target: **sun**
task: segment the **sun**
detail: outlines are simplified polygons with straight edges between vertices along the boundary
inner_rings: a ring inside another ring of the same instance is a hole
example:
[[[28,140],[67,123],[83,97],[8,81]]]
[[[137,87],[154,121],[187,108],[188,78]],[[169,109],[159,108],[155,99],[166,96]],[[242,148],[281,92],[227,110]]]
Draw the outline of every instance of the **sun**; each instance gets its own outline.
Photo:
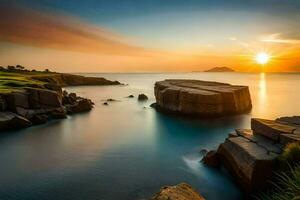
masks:
[[[259,64],[263,65],[269,62],[270,59],[270,55],[264,52],[259,52],[255,57],[255,61]]]

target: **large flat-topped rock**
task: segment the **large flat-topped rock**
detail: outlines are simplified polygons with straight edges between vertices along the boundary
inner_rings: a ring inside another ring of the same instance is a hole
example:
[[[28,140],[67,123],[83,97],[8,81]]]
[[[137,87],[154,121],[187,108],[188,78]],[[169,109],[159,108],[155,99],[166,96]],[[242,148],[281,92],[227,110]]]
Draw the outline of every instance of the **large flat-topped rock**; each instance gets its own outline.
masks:
[[[175,79],[166,79],[168,80],[160,81],[155,83],[155,94],[157,106],[158,109],[164,111],[190,115],[211,116],[219,116],[229,114],[236,114],[249,111],[252,107],[251,99],[248,87],[246,86],[237,86],[224,83],[195,80]]]

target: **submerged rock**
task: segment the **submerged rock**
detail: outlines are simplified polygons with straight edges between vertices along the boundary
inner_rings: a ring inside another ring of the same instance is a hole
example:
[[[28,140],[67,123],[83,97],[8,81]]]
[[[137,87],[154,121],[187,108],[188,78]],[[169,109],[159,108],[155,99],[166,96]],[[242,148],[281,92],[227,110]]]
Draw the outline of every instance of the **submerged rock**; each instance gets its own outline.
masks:
[[[252,105],[249,90],[247,86],[239,86],[223,83],[193,80],[168,79],[170,80],[160,81],[155,83],[155,96],[158,110],[174,113],[203,116],[217,116],[231,114],[243,113],[249,111],[252,107]]]
[[[189,185],[185,183],[180,183],[180,184],[173,186],[166,186],[161,188],[160,191],[150,200],[205,200],[203,196],[202,196],[197,192]]]
[[[140,101],[144,101],[148,100],[148,97],[144,94],[139,94],[138,97],[139,102]]]
[[[109,105],[108,102],[104,102],[103,105],[108,106]]]
[[[134,98],[134,95],[130,95],[128,96],[126,97],[128,98]]]

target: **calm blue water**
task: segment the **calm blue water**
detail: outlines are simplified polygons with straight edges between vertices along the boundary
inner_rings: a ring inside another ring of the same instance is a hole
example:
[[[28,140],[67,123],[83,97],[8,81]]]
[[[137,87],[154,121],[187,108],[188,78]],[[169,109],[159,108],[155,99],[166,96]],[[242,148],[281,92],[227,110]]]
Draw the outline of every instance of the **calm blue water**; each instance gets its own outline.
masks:
[[[101,76],[130,84],[126,86],[105,86],[69,87],[68,90],[90,98],[96,103],[95,107],[91,112],[69,117],[65,120],[53,121],[45,125],[33,127],[23,130],[6,133],[0,136],[0,200],[7,200],[133,200],[139,200],[146,199],[159,190],[161,186],[188,182],[209,200],[220,199],[227,200],[242,199],[241,193],[227,174],[204,166],[200,162],[202,155],[198,152],[202,149],[215,149],[223,141],[229,132],[239,127],[249,127],[249,120],[251,116],[273,118],[283,115],[300,115],[300,74],[249,74],[227,73],[188,73],[186,74],[88,74],[92,76]],[[238,84],[249,85],[254,106],[251,114],[209,120],[188,119],[160,114],[148,106],[155,101],[153,94],[153,82],[166,78],[189,78],[218,81]],[[146,93],[151,98],[148,102],[140,103],[135,99],[123,98],[131,94],[136,95],[140,93]],[[102,106],[103,99],[112,98],[122,100],[118,102],[113,102],[108,106]]]

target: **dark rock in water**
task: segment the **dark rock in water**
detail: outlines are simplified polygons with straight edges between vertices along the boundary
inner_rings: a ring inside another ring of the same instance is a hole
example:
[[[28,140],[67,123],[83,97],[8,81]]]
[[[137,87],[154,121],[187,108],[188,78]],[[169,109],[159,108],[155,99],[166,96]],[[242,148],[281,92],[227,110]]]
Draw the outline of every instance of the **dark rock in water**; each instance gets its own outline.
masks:
[[[148,100],[148,97],[144,94],[139,94],[138,97],[139,102],[140,101],[144,101]]]
[[[47,122],[49,117],[47,117],[49,116],[45,114],[41,114],[39,115],[34,115],[31,119],[30,117],[30,121],[31,121],[33,125],[43,124]]]
[[[74,104],[66,106],[67,112],[70,114],[78,113],[83,112],[89,111],[93,108],[93,104],[91,100],[82,98],[79,98]]]
[[[130,95],[126,98],[134,98],[134,95]]]
[[[211,117],[233,114],[237,114],[247,112],[252,108],[252,105],[248,86],[239,86],[223,83],[195,80],[191,80],[169,79],[170,80],[160,81],[155,83],[155,96],[158,110],[173,113],[188,115],[205,116],[203,117],[213,116]]]
[[[153,103],[149,106],[152,108],[156,108],[157,107],[157,103]]]
[[[173,186],[166,186],[161,188],[160,191],[150,200],[205,200],[203,196],[202,196],[194,189],[189,185],[185,183],[180,183],[180,184]]]
[[[50,113],[50,117],[54,119],[63,119],[67,118],[67,113],[65,109],[62,108],[58,108],[54,110]]]
[[[28,127],[32,125],[32,123],[27,119],[21,116],[11,112],[0,112],[0,131],[5,130],[12,129],[16,129]]]
[[[198,152],[202,155],[208,154],[207,153],[208,151],[206,149],[202,149]]]
[[[218,167],[220,166],[220,162],[218,154],[216,151],[209,151],[203,158],[201,161],[205,164],[212,167]]]
[[[108,106],[109,105],[108,102],[105,102],[102,104]]]
[[[118,100],[110,98],[105,101],[109,102],[114,102]]]

